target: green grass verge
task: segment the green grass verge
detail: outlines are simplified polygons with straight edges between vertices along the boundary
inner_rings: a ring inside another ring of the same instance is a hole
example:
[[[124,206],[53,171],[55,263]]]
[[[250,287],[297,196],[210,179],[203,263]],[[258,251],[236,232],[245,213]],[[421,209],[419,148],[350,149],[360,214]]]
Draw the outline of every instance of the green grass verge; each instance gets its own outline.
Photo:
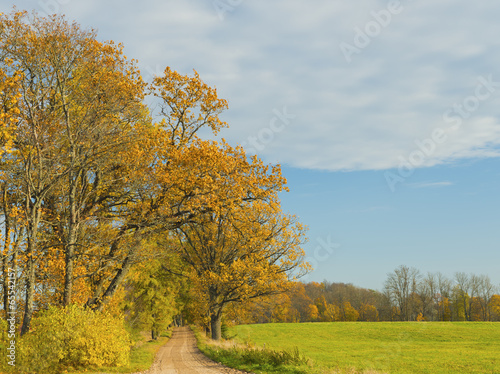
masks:
[[[141,337],[140,332],[132,332],[132,340],[137,344],[131,349],[130,356],[130,363],[128,366],[118,367],[110,367],[88,368],[86,370],[66,372],[69,374],[88,374],[111,373],[132,373],[141,372],[147,370],[152,366],[155,357],[160,348],[167,343],[172,333],[171,331],[167,331],[160,336],[157,340],[149,340],[143,336]]]
[[[263,373],[304,374],[309,374],[308,359],[299,353],[297,348],[288,350],[260,349],[253,347],[236,346],[234,343],[228,342],[217,343],[206,338],[205,335],[198,330],[193,328],[198,342],[199,349],[208,357],[214,361],[218,362],[230,367],[258,374]]]
[[[500,373],[500,323],[452,323],[448,322],[424,323],[345,323],[328,323],[271,324],[235,326],[230,332],[237,336],[237,340],[242,343],[251,343],[261,346],[265,343],[268,348],[290,350],[297,346],[304,355],[311,358],[314,364],[312,372],[364,373],[377,372],[396,374],[403,373],[423,374],[458,373],[468,374],[475,373]]]

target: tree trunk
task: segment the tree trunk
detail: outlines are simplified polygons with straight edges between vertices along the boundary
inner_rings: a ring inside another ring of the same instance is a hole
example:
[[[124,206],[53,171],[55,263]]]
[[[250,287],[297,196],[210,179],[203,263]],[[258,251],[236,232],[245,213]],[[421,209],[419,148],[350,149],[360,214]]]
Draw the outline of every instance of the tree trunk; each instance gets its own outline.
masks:
[[[90,307],[94,310],[101,311],[107,299],[112,297],[125,278],[128,272],[132,265],[132,258],[134,254],[134,250],[131,250],[127,256],[124,260],[120,269],[116,273],[110,284],[106,290],[100,298],[90,300],[87,304]]]
[[[72,296],[73,276],[73,272],[74,264],[73,259],[74,255],[72,250],[68,249],[66,253],[65,260],[65,280],[63,296],[63,305],[68,307],[71,303]],[[69,247],[72,248],[72,246]]]
[[[4,246],[3,251],[1,257],[2,262],[3,296],[3,303],[5,314],[5,318],[7,321],[8,317],[7,311],[9,310],[8,287],[7,280],[8,256],[10,248],[10,212],[7,192],[7,188],[4,186],[2,190],[2,196],[3,198],[2,203],[2,207],[4,218]]]
[[[211,329],[212,339],[217,341],[221,339],[221,325],[222,315],[221,311],[219,311],[211,314]]]
[[[28,222],[27,239],[27,248],[26,252],[27,262],[25,308],[23,318],[23,322],[21,330],[21,336],[29,331],[31,321],[34,310],[34,301],[36,276],[35,271],[35,262],[34,258],[35,254],[35,247],[37,242],[38,228],[40,220],[41,211],[38,204],[35,204],[32,208],[32,215],[30,221]],[[29,202],[27,204],[29,207]]]
[[[69,180],[69,197],[68,201],[69,205],[68,235],[66,239],[65,252],[65,280],[63,296],[63,306],[70,306],[72,298],[73,280],[74,264],[75,248],[77,244],[79,227],[79,219],[80,221],[78,205],[77,192],[78,181],[83,171],[80,168],[78,171],[69,173],[68,182]],[[75,165],[75,152],[74,149],[71,153],[72,162],[70,164]]]
[[[63,306],[69,306],[72,300],[73,282],[74,278],[73,276],[74,270],[75,248],[76,247],[78,234],[77,235],[78,228],[78,224],[75,217],[71,217],[71,223],[70,221],[68,236],[66,240],[66,244],[64,249],[65,253],[65,274],[63,296]],[[74,215],[72,212],[72,216]]]
[[[31,321],[34,310],[34,303],[35,281],[35,267],[33,259],[33,251],[28,249],[27,253],[28,257],[27,262],[26,289],[25,306],[21,331],[21,336],[29,331]],[[29,243],[27,247],[30,247]]]

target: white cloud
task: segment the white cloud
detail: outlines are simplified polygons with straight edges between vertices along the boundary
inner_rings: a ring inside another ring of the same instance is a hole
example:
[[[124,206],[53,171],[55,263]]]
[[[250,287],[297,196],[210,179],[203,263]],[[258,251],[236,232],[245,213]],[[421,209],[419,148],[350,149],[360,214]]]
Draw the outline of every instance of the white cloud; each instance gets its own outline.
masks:
[[[341,42],[353,43],[356,26],[362,29],[374,18],[372,13],[386,10],[388,2],[375,0],[306,2],[295,0],[266,1],[262,0],[244,1],[226,13],[222,22],[210,1],[199,0],[177,1],[96,1],[60,0],[60,11],[84,25],[97,27],[102,38],[124,42],[128,56],[137,58],[146,74],[170,66],[187,75],[195,68],[207,83],[217,86],[219,95],[229,101],[230,109],[224,116],[232,128],[220,134],[233,143],[241,143],[268,128],[276,110],[286,107],[295,117],[285,128],[263,144],[259,153],[265,159],[305,168],[333,170],[375,170],[398,167],[401,159],[407,158],[418,148],[415,142],[429,138],[437,127],[446,130],[447,138],[418,166],[430,166],[464,159],[500,156],[500,87],[455,130],[442,118],[445,112],[474,93],[478,77],[491,75],[500,82],[500,53],[497,47],[500,10],[496,1],[484,0],[480,5],[466,1],[437,0],[401,1],[403,11],[392,16],[391,23],[348,63],[339,47]],[[20,0],[17,7],[42,10],[40,5],[59,0],[39,2]],[[2,6],[0,11],[10,11]]]
[[[409,184],[410,187],[417,188],[425,188],[442,187],[451,186],[454,184],[453,183],[448,181],[445,181],[441,182],[429,182],[415,183]]]

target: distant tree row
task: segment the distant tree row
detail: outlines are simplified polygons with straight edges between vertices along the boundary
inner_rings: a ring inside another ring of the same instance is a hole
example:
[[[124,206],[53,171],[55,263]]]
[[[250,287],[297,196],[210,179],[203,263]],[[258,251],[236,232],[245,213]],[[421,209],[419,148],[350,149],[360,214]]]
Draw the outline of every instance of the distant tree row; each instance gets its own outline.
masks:
[[[236,308],[227,315],[228,322],[233,323],[304,322],[366,321],[376,321],[390,319],[391,307],[383,293],[377,291],[360,288],[349,284],[325,282],[320,283],[316,282],[305,283],[297,282],[291,292],[277,296],[272,299],[264,299]]]
[[[404,321],[426,320],[433,321],[500,321],[500,295],[496,294],[499,290],[491,281],[487,275],[468,274],[458,271],[451,279],[440,273],[428,273],[424,275],[417,269],[401,265],[389,274],[384,286],[384,294],[391,303],[393,312],[393,319]]]
[[[405,266],[400,266],[388,275],[382,291],[365,289],[349,284],[323,282],[297,283],[291,292],[272,299],[262,300],[233,309],[228,315],[228,321],[234,323],[302,322],[367,321],[500,321],[500,290],[494,286],[488,276],[462,273],[456,273],[453,278],[449,278],[440,273],[430,273],[423,275],[419,270]]]

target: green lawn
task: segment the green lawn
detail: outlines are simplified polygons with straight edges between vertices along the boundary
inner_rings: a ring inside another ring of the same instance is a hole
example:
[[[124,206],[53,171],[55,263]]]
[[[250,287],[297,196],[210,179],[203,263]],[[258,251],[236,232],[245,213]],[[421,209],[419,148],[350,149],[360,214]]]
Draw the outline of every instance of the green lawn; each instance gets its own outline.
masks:
[[[345,370],[346,372],[375,370],[379,372],[394,373],[430,374],[447,373],[500,373],[500,323],[454,323],[446,322],[424,323],[420,322],[410,323],[348,323],[328,323],[270,324],[236,326],[231,332],[237,335],[237,340],[277,349],[292,349],[297,346],[301,353],[312,359],[316,370],[320,367]]]

